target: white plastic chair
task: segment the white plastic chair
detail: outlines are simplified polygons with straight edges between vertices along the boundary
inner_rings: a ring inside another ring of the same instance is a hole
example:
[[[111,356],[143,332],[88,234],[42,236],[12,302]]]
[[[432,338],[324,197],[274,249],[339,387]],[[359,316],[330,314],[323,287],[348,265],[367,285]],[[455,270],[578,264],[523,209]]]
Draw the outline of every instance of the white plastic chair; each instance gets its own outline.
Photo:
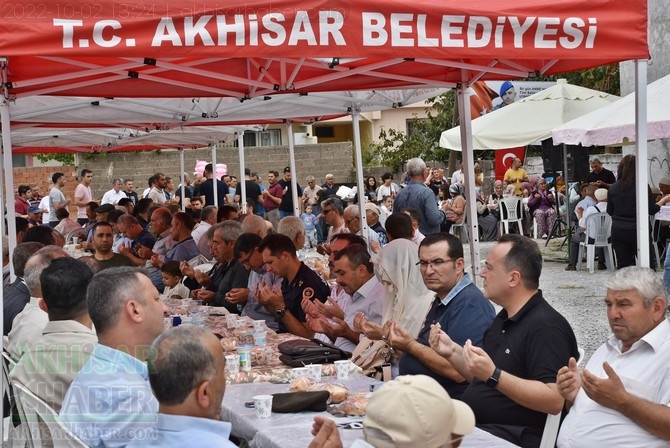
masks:
[[[28,436],[28,447],[34,447],[51,446],[55,448],[84,448],[88,446],[83,442],[62,424],[57,413],[46,403],[21,384],[17,382],[12,382],[11,386],[14,392],[17,408],[22,424],[26,429]]]
[[[661,255],[662,255],[659,251],[660,243],[658,239],[660,231],[660,222],[656,220],[656,215],[651,215],[650,218],[652,247],[656,261],[656,268],[663,268],[661,261]]]
[[[560,426],[562,412],[557,413],[559,414],[548,414],[539,448],[554,448],[555,446]],[[578,367],[584,359],[585,352],[583,348],[578,347],[579,358],[576,362]]]
[[[510,233],[509,228],[509,223],[516,223],[519,233],[523,234],[522,223],[523,213],[522,200],[518,197],[506,197],[508,198],[503,198],[499,201],[500,215],[500,219],[499,223],[501,236],[503,234]]]
[[[458,224],[452,224],[448,232],[460,238],[462,242],[469,243],[469,237],[468,228],[466,224],[466,217],[464,214],[463,218],[462,223]]]
[[[587,267],[590,273],[593,273],[595,269],[595,258],[596,248],[600,247],[604,248],[605,254],[605,262],[609,271],[614,271],[614,261],[611,240],[611,218],[606,212],[590,214],[586,219],[585,225],[586,231],[586,237],[584,242],[580,242],[578,254],[578,258],[577,271],[581,270],[584,246],[586,249]]]

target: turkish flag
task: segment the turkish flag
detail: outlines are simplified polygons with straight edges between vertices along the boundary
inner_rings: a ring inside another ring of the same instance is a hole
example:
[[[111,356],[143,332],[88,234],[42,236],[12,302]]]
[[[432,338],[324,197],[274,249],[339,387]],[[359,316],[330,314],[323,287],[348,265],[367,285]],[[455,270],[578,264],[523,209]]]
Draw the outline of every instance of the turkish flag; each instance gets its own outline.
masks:
[[[525,147],[518,147],[514,148],[495,150],[495,180],[503,180],[505,172],[512,167],[512,162],[515,157],[519,157],[523,165],[524,161],[525,155]]]

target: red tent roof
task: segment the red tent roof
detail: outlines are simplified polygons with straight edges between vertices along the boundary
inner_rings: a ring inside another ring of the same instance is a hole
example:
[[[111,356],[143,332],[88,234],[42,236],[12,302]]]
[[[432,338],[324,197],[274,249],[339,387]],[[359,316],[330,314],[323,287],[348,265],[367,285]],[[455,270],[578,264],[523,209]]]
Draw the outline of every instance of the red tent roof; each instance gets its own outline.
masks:
[[[65,4],[0,2],[0,57],[7,57],[6,85],[9,93],[19,96],[45,94],[72,96],[147,97],[185,97],[230,96],[245,98],[282,92],[303,92],[392,88],[418,86],[452,87],[459,82],[481,79],[510,79],[539,74],[556,74],[631,59],[648,59],[646,0],[604,0],[585,2],[578,0],[482,0],[470,2],[338,0],[217,2],[211,1],[106,1],[71,0]]]

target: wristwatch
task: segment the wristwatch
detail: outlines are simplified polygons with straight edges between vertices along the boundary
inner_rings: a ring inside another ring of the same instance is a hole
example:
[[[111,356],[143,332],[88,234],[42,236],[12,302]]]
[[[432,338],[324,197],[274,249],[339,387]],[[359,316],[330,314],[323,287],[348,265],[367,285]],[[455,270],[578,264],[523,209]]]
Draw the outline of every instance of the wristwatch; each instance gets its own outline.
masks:
[[[501,373],[501,369],[497,367],[496,367],[493,373],[485,383],[488,387],[493,388],[495,389],[498,385]]]
[[[280,308],[275,310],[275,313],[276,317],[280,319],[283,318],[286,312],[286,307],[282,308]]]

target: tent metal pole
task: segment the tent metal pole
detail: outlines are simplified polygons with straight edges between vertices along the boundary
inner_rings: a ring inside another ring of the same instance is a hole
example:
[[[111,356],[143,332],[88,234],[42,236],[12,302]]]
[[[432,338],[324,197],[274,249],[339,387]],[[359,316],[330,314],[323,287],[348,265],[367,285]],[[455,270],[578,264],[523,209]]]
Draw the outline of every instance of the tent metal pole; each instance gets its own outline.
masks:
[[[466,217],[469,233],[471,264],[471,280],[476,286],[481,286],[481,281],[479,276],[480,266],[479,230],[475,186],[474,161],[474,156],[470,110],[470,99],[467,83],[463,82],[457,88],[457,101],[459,116],[461,136],[461,144],[464,168],[466,192]]]
[[[292,126],[292,122],[288,120],[284,123],[286,124],[288,141],[289,145],[289,164],[291,171],[291,184],[293,207],[294,216],[300,216],[301,210],[301,203],[298,199],[297,182],[297,177],[295,161],[295,155],[294,138]]]
[[[238,188],[240,192],[241,209],[243,214],[247,214],[247,205],[246,178],[244,174],[246,169],[245,164],[245,152],[244,143],[243,139],[244,131],[241,131],[237,136],[238,143],[240,171],[240,178],[242,179],[238,184]],[[253,214],[253,211],[250,212]]]
[[[570,253],[572,250],[571,240],[573,238],[571,230],[571,205],[570,196],[572,188],[570,188],[569,180],[568,175],[568,146],[565,144],[562,145],[563,151],[563,171],[564,183],[566,187],[566,196],[564,200],[566,201],[566,210],[567,214],[566,221],[566,236],[568,244],[568,258],[570,261]],[[560,205],[558,200],[559,194],[557,190],[556,194],[557,204]],[[560,219],[560,215],[559,217],[556,219]]]
[[[650,267],[649,229],[648,176],[647,125],[647,60],[635,60],[635,67],[635,89],[636,93],[635,98],[636,161],[636,180],[637,222],[637,265],[643,267]]]
[[[186,196],[185,198],[184,172],[185,168],[184,157],[184,152],[183,148],[179,148],[180,172],[181,199],[180,203],[182,212],[186,211],[185,210],[185,204]]]
[[[11,125],[9,109],[9,100],[3,99],[0,105],[0,125],[3,130],[2,135],[3,163],[5,170],[6,199],[7,219],[7,232],[9,243],[9,249],[10,257],[17,245],[16,234],[16,214],[14,206],[14,185],[11,135]],[[16,278],[13,264],[10,262],[10,278],[13,283]]]
[[[367,241],[368,227],[365,208],[366,198],[364,187],[365,187],[363,176],[362,151],[360,132],[360,111],[356,106],[352,106],[352,125],[354,145],[355,147],[356,178],[358,194],[358,201],[360,221],[361,230],[361,234]]]
[[[216,144],[213,143],[211,146],[212,170],[213,188],[214,206],[219,207],[218,189],[217,182],[219,181],[217,178],[216,150]],[[222,201],[225,201],[225,198],[222,198]]]
[[[0,120],[3,131],[1,145],[3,157],[0,157],[0,172],[4,172],[7,177],[13,176],[11,158],[11,147],[10,124],[8,102],[4,97],[0,106]],[[16,233],[13,202],[7,201],[6,203],[11,205],[7,207],[9,212],[12,211],[12,217],[8,216],[7,220],[8,224],[13,224],[14,230],[8,232],[9,242],[9,249],[10,259],[16,244]],[[0,180],[0,210],[4,210],[5,204],[2,183]],[[0,331],[4,332],[3,324],[4,322],[4,307],[0,307]],[[0,303],[4,303],[4,287],[0,283]],[[0,219],[0,235],[5,235],[4,223],[4,219]],[[10,276],[12,283],[15,278],[13,265],[10,261]],[[4,415],[4,397],[0,402],[0,415]],[[4,434],[4,418],[0,422],[0,434]],[[0,379],[0,390],[4,390],[4,374]],[[5,154],[9,152],[9,163],[6,162]],[[0,341],[0,347],[4,344]]]

